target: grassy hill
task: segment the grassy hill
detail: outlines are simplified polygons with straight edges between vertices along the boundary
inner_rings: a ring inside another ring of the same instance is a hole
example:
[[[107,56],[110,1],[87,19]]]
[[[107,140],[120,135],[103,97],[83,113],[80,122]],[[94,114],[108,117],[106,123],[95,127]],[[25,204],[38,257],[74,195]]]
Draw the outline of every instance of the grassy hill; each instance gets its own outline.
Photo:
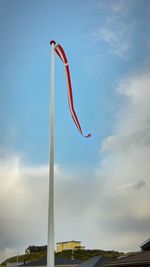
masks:
[[[69,258],[72,258],[72,256],[76,259],[85,260],[89,259],[91,257],[99,255],[102,255],[111,259],[115,259],[119,257],[120,256],[125,255],[124,253],[116,251],[108,251],[93,249],[95,250],[75,250],[73,253],[72,250],[66,250],[62,252],[56,253],[58,255]],[[9,262],[18,262],[16,261],[23,262],[29,262],[38,260],[42,258],[47,255],[46,249],[45,251],[36,252],[28,254],[24,254],[22,255],[16,256],[9,258],[2,263],[3,266],[0,265],[0,267],[6,266],[5,265]]]
[[[57,255],[60,255],[66,257],[72,257],[72,255],[75,259],[86,260],[94,256],[101,255],[107,257],[111,259],[115,259],[119,257],[120,256],[125,255],[124,253],[115,251],[107,251],[95,249],[93,250],[75,250],[73,254],[72,251],[73,250],[66,250],[60,253],[57,253]]]
[[[45,251],[39,251],[41,252],[36,252],[28,254],[25,254],[17,256],[12,257],[7,259],[3,262],[2,261],[2,265],[6,265],[9,262],[18,262],[16,261],[21,262],[29,262],[38,260],[44,257],[45,255],[46,257],[47,252]]]

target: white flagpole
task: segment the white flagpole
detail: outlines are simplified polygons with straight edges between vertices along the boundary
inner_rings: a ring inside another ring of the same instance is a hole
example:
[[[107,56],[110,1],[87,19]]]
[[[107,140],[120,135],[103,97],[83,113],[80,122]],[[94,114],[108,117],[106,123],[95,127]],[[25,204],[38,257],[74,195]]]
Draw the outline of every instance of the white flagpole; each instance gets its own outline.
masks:
[[[51,60],[51,84],[50,103],[50,149],[49,168],[49,191],[48,210],[48,237],[47,256],[47,267],[54,267],[54,43],[52,43]]]

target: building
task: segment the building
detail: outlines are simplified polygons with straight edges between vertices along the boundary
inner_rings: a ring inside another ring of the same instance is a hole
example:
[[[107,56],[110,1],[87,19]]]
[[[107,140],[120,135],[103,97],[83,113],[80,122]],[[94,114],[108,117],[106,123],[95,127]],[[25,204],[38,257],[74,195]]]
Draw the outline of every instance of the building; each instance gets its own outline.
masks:
[[[85,246],[81,246],[81,241],[79,241],[71,240],[73,241],[59,242],[57,244],[56,252],[61,252],[65,250],[78,250],[85,249]]]
[[[32,245],[34,246],[30,246],[25,250],[25,254],[30,254],[31,253],[43,251],[47,250],[47,246],[36,246]]]

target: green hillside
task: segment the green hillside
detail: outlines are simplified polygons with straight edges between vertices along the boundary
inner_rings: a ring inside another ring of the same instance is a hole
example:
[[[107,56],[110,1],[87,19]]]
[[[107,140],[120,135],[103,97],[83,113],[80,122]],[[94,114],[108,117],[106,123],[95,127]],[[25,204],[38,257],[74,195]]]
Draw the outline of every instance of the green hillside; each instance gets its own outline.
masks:
[[[111,259],[115,259],[119,257],[120,256],[125,255],[124,253],[115,251],[107,251],[95,249],[93,250],[75,250],[73,253],[72,250],[66,250],[60,253],[57,253],[57,255],[59,255],[67,257],[72,257],[72,255],[75,259],[86,260],[94,256],[101,255],[102,255]]]

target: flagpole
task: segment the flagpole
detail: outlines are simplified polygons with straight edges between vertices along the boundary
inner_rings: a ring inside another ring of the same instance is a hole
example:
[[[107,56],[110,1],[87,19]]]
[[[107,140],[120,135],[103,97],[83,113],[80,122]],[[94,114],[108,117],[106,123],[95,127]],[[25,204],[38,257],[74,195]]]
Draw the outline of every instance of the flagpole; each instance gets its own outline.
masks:
[[[51,56],[51,84],[50,103],[50,148],[49,167],[49,191],[48,210],[48,237],[47,256],[47,267],[54,267],[54,44],[53,42],[49,43],[52,45]]]

